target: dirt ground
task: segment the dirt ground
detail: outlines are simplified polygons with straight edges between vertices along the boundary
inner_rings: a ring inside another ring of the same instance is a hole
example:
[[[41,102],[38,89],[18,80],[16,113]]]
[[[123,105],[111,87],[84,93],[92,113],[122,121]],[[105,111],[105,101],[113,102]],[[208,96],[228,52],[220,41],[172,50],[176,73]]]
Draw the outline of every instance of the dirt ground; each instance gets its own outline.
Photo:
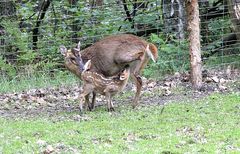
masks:
[[[198,91],[193,90],[189,81],[189,73],[176,73],[161,80],[156,80],[143,78],[144,84],[139,106],[154,105],[163,105],[170,102],[175,102],[187,100],[188,101],[193,101],[204,97],[212,93],[217,93],[215,92],[223,93],[240,92],[240,69],[233,69],[227,68],[223,70],[217,70],[203,71],[203,84],[202,88]],[[78,114],[79,112],[78,98],[80,90],[80,85],[74,85],[72,86],[64,86],[52,88],[51,87],[42,89],[32,89],[27,91],[23,91],[18,93],[10,93],[0,94],[0,116],[7,118],[26,118],[40,116],[46,116],[51,117],[63,112],[69,113],[73,112]],[[126,107],[130,107],[131,101],[134,96],[135,88],[134,84],[130,82],[127,86],[125,90],[113,99],[115,106],[115,110],[120,105],[125,105]],[[104,97],[98,95],[97,99],[96,108],[103,105],[106,105]]]

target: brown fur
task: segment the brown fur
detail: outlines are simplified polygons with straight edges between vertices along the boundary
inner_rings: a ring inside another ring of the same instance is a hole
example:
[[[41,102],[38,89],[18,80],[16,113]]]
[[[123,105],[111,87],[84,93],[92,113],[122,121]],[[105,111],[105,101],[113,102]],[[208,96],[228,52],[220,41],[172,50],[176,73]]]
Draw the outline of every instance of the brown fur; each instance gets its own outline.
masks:
[[[86,63],[90,58],[92,63],[91,71],[93,71],[102,74],[107,77],[116,75],[118,73],[123,70],[126,65],[130,65],[131,76],[135,82],[137,89],[134,100],[132,106],[135,107],[138,105],[138,101],[140,96],[140,94],[142,87],[142,81],[140,75],[141,70],[143,69],[148,62],[150,58],[147,54],[146,51],[147,46],[149,45],[149,49],[155,60],[156,61],[158,57],[158,52],[156,46],[136,36],[127,34],[122,34],[120,35],[116,35],[107,37],[97,42],[91,46],[81,51],[79,49],[83,63]],[[65,57],[65,64],[68,69],[79,77],[80,71],[74,66],[73,66],[67,62]]]
[[[123,90],[127,83],[130,74],[130,70],[131,69],[127,68],[123,70],[125,71],[120,72],[119,75],[111,77],[105,77],[102,75],[92,71],[84,70],[81,75],[81,78],[83,82],[83,88],[82,92],[80,96],[80,109],[82,112],[83,108],[83,103],[84,101],[86,106],[87,104],[90,110],[94,107],[94,104],[89,105],[89,100],[86,100],[86,95],[87,97],[91,92],[99,93],[102,95],[106,96],[107,100],[108,107],[108,111],[114,111],[112,100],[112,97]],[[85,98],[85,101],[82,100],[84,100]]]

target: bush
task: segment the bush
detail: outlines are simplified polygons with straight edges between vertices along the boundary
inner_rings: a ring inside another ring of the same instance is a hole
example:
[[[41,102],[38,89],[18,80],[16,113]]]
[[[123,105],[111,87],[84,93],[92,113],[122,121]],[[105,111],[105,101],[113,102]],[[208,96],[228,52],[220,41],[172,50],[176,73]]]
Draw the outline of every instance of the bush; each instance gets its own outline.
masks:
[[[152,34],[150,38],[150,41],[158,46],[158,50],[159,56],[157,63],[150,62],[148,66],[144,71],[144,75],[147,77],[157,77],[178,71],[184,71],[189,70],[190,65],[189,64],[189,59],[188,46],[187,41],[184,40],[180,41],[176,39],[175,40],[173,36],[165,35],[160,35]]]

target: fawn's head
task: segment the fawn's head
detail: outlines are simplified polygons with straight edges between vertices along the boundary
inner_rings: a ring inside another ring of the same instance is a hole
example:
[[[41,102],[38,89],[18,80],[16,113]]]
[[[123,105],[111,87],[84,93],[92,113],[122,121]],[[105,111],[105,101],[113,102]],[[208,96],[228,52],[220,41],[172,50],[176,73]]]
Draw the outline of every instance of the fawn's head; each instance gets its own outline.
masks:
[[[121,71],[123,72],[120,72],[119,77],[119,78],[121,81],[126,80],[129,78],[130,74],[130,68],[127,64],[127,67],[126,65],[124,70]]]
[[[77,46],[74,48],[67,50],[68,49],[64,46],[62,44],[59,49],[61,53],[64,57],[65,65],[69,70],[76,74],[78,74],[78,73],[83,71],[84,65],[83,61],[81,57],[80,50],[80,44],[81,46],[80,41]]]
[[[127,80],[129,78],[130,74],[130,69],[129,65],[126,65],[124,69],[120,72],[119,73],[117,76],[118,77],[114,77],[115,79],[123,81],[123,80]],[[84,68],[83,71],[84,72],[90,70],[91,64],[91,60],[88,60],[85,64],[83,68]]]

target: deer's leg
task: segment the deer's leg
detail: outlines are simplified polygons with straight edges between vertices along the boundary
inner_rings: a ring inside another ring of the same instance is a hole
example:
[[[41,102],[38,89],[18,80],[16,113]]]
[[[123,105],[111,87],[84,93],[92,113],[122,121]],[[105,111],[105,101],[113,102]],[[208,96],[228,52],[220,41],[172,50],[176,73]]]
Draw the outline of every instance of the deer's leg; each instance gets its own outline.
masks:
[[[136,87],[136,91],[132,106],[134,109],[138,104],[138,102],[139,100],[142,87],[142,81],[141,77],[137,74],[131,74],[131,76],[133,79],[135,83]]]

